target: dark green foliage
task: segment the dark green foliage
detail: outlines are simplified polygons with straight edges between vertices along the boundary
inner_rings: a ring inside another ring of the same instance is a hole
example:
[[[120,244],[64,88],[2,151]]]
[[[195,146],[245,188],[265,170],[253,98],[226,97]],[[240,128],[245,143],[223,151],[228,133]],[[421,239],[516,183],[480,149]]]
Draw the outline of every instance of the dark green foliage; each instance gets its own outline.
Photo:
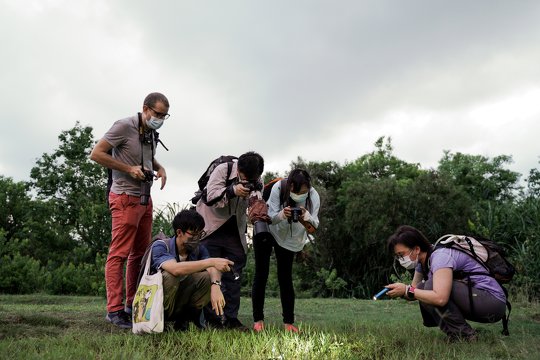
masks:
[[[72,263],[63,264],[50,270],[46,277],[46,292],[53,294],[67,294],[86,295],[105,296],[106,292],[105,285],[104,272],[106,256],[97,253],[95,263],[80,263],[76,265]]]
[[[437,169],[423,170],[418,164],[408,163],[394,156],[391,139],[382,137],[375,142],[373,151],[343,165],[333,162],[308,162],[299,157],[291,163],[291,169],[304,168],[311,174],[313,185],[321,196],[320,226],[310,244],[305,247],[306,259],[294,265],[293,279],[297,296],[370,297],[384,285],[395,280],[392,259],[386,248],[386,239],[399,225],[406,224],[418,227],[432,242],[445,233],[476,233],[502,244],[518,272],[510,286],[525,292],[531,298],[540,298],[540,241],[540,171],[532,168],[523,189],[518,182],[520,175],[505,168],[512,160],[510,156],[502,155],[491,158],[445,151]],[[104,267],[110,236],[110,214],[105,200],[106,170],[88,159],[94,141],[91,128],[76,123],[75,127],[60,134],[58,148],[50,154],[43,154],[32,170],[30,183],[18,182],[0,175],[0,269],[3,275],[0,281],[0,292],[24,293],[42,290],[57,294],[80,294],[105,295]],[[171,221],[181,206],[173,203],[155,211],[153,234],[163,231],[167,236],[172,235]],[[254,272],[253,258],[251,252],[242,278],[243,294],[250,295]],[[266,294],[277,297],[279,290],[273,258]],[[280,173],[265,173],[265,183]]]
[[[62,132],[59,137],[60,145],[52,154],[43,154],[31,171],[31,189],[36,192],[37,198],[42,202],[36,209],[40,215],[40,221],[32,225],[40,232],[47,233],[48,241],[58,245],[58,249],[63,249],[67,251],[79,246],[85,246],[91,250],[87,259],[80,259],[84,261],[92,260],[98,252],[106,251],[107,245],[110,239],[110,216],[106,204],[105,193],[107,176],[104,168],[89,159],[89,155],[94,143],[91,127],[82,127],[78,122],[73,129]],[[57,250],[52,253],[54,259],[61,261],[60,257],[56,259]]]
[[[44,278],[42,268],[39,262],[31,257],[20,254],[18,250],[22,242],[18,240],[7,241],[3,230],[0,229],[0,275],[0,293],[24,294],[39,291],[43,289],[43,282]]]

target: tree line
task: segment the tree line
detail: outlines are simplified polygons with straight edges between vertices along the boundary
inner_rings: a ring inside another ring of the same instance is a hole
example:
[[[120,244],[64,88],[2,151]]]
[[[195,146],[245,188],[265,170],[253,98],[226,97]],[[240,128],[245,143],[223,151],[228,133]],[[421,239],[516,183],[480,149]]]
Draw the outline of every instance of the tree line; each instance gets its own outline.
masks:
[[[382,137],[375,142],[373,150],[351,162],[307,162],[300,158],[291,162],[291,168],[302,167],[312,175],[313,183],[321,197],[320,227],[295,266],[295,286],[300,296],[327,296],[369,298],[395,276],[392,256],[386,251],[386,239],[399,225],[406,224],[419,228],[432,241],[447,233],[478,234],[502,244],[518,272],[511,285],[533,299],[540,298],[540,240],[540,170],[535,168],[520,182],[521,174],[506,169],[513,159],[508,155],[489,157],[444,151],[436,169],[422,169],[419,164],[403,161],[394,155],[390,138]],[[0,293],[28,293],[38,291],[59,294],[105,295],[104,267],[110,236],[110,216],[105,197],[107,170],[91,161],[88,156],[95,142],[91,127],[76,124],[72,129],[60,132],[58,147],[51,153],[42,155],[31,170],[29,181],[15,182],[12,178],[0,175]],[[179,208],[178,204],[170,204],[155,211],[154,234],[163,229],[169,236],[171,219]],[[248,254],[248,264],[242,281],[245,294],[250,291],[253,271],[253,254]],[[277,292],[277,282],[271,275],[268,292]],[[265,181],[286,174],[264,173]]]

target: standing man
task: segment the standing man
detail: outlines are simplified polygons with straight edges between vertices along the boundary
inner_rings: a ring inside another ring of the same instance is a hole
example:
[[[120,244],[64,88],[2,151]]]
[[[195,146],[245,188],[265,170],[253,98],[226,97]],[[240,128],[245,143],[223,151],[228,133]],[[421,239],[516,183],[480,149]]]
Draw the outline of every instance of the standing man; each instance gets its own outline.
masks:
[[[201,197],[197,204],[196,209],[203,217],[205,221],[205,226],[204,230],[206,234],[201,243],[207,248],[211,257],[226,258],[233,261],[234,272],[222,273],[221,285],[225,300],[224,316],[220,319],[210,307],[205,307],[204,314],[209,325],[218,328],[249,330],[238,319],[238,313],[240,305],[240,293],[241,285],[239,278],[246,263],[247,244],[246,235],[248,198],[251,191],[255,188],[262,189],[261,178],[264,168],[264,160],[260,154],[253,152],[247,152],[239,157],[237,162],[233,163],[229,174],[229,164],[224,163],[216,167],[210,175],[206,189],[206,196]]]
[[[113,125],[98,142],[91,153],[90,159],[112,170],[112,184],[108,198],[112,219],[112,236],[105,268],[105,275],[107,295],[107,313],[106,320],[123,329],[132,328],[131,315],[131,306],[135,294],[141,259],[150,241],[152,224],[152,200],[150,196],[150,188],[154,179],[161,179],[161,190],[166,184],[166,171],[155,158],[155,151],[159,140],[157,131],[168,117],[169,101],[162,93],[151,93],[145,98],[141,112],[136,115],[116,121]],[[125,306],[123,302],[124,295],[123,286],[123,270],[127,259],[126,276]]]

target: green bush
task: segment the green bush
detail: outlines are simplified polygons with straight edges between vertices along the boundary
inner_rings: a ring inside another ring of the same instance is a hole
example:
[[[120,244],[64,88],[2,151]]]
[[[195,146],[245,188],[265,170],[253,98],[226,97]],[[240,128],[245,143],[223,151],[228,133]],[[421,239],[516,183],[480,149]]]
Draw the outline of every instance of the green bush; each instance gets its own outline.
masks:
[[[2,256],[0,262],[0,272],[2,275],[0,278],[0,293],[23,294],[37,292],[41,291],[44,282],[44,278],[40,262],[30,257],[20,255],[17,251],[11,254]]]
[[[104,266],[106,255],[97,254],[95,264],[80,263],[76,265],[72,263],[63,264],[56,268],[49,271],[47,275],[46,288],[47,292],[53,294],[89,295],[104,296],[105,292]]]

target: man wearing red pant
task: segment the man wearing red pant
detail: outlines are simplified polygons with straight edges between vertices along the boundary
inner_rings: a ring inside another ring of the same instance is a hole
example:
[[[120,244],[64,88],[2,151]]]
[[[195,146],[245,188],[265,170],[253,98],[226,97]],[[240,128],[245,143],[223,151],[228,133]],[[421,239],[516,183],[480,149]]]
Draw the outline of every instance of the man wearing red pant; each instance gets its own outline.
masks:
[[[166,171],[155,158],[156,147],[159,140],[157,130],[169,116],[169,102],[163,94],[151,93],[145,98],[141,112],[133,116],[116,121],[94,148],[90,156],[92,160],[112,170],[112,182],[108,199],[112,218],[112,236],[105,268],[105,275],[107,295],[107,313],[106,320],[121,328],[127,329],[131,328],[131,305],[135,294],[141,259],[150,241],[152,224],[152,200],[150,196],[150,189],[154,179],[161,179],[161,190],[166,185]],[[123,286],[123,270],[127,260],[126,274],[125,305]]]

